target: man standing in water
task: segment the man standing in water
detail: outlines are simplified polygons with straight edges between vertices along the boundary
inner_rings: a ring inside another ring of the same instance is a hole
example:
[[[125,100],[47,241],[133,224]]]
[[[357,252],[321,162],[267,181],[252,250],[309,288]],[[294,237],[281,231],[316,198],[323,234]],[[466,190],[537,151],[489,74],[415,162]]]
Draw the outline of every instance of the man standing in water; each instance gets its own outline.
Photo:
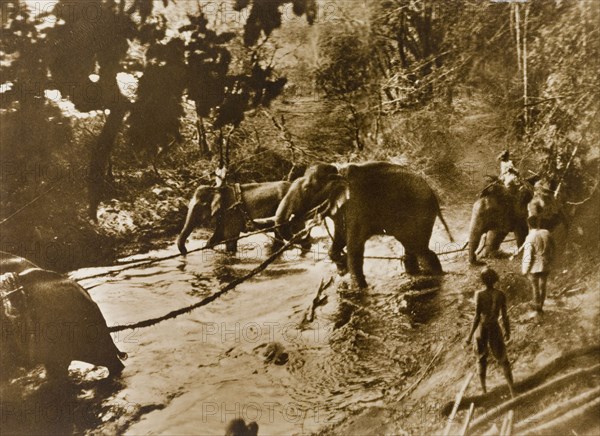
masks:
[[[476,311],[472,327],[465,343],[470,344],[473,336],[477,329],[475,349],[478,360],[480,380],[483,392],[487,393],[486,386],[487,359],[490,348],[496,360],[502,367],[512,397],[514,397],[513,380],[510,363],[507,357],[505,344],[502,335],[498,320],[501,313],[504,327],[504,336],[505,340],[510,340],[510,326],[507,311],[505,294],[493,287],[499,278],[497,272],[486,266],[481,273],[481,279],[485,286],[484,290],[478,291],[475,296],[476,306]]]

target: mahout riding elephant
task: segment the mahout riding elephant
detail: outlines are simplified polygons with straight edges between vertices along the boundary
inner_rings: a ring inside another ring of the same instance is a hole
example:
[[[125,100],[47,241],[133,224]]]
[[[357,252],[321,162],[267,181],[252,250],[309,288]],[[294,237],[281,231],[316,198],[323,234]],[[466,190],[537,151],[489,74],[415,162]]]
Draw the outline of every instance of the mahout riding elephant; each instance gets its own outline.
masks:
[[[0,265],[4,274],[0,275],[0,292],[2,300],[0,315],[2,334],[1,379],[8,379],[18,367],[29,369],[40,363],[44,364],[49,379],[62,378],[68,374],[68,368],[73,359],[108,368],[111,377],[120,374],[124,367],[121,359],[125,360],[128,355],[119,350],[113,341],[102,313],[87,291],[74,281],[54,272],[35,267],[22,268],[25,259],[3,253],[0,257]]]
[[[438,256],[428,247],[436,217],[439,216],[451,240],[450,231],[441,213],[437,196],[424,179],[401,166],[385,162],[370,162],[361,164],[350,164],[338,170],[334,165],[320,163],[308,168],[304,176],[294,182],[278,207],[274,221],[279,225],[304,219],[307,212],[320,205],[326,204],[324,215],[332,217],[335,227],[332,245],[329,251],[330,258],[335,262],[342,273],[348,268],[355,284],[362,288],[367,286],[363,270],[364,244],[372,235],[385,234],[394,236],[405,248],[404,264],[408,274],[419,273],[419,257],[435,275],[443,272]],[[290,237],[283,225],[281,232],[284,237]],[[347,246],[347,260],[343,254],[343,248]]]
[[[281,181],[277,182],[255,183],[236,185],[228,185],[219,187],[203,186],[198,187],[190,201],[186,220],[183,228],[177,239],[178,250],[183,254],[188,253],[185,244],[188,237],[196,227],[208,224],[212,220],[217,220],[217,228],[207,243],[209,247],[224,241],[239,237],[241,232],[250,231],[248,223],[253,220],[273,216],[280,202],[290,187],[290,182]],[[237,240],[225,242],[227,251],[234,253],[237,249]],[[221,212],[222,217],[217,218]]]
[[[481,251],[482,256],[489,255],[497,252],[502,242],[510,231],[514,232],[518,246],[522,245],[528,233],[527,218],[527,206],[533,195],[531,185],[536,179],[535,175],[519,188],[512,191],[506,188],[499,179],[490,177],[488,185],[484,188],[473,205],[469,233],[469,263],[474,264],[482,264],[477,259],[477,251],[482,235],[486,235],[484,245]]]

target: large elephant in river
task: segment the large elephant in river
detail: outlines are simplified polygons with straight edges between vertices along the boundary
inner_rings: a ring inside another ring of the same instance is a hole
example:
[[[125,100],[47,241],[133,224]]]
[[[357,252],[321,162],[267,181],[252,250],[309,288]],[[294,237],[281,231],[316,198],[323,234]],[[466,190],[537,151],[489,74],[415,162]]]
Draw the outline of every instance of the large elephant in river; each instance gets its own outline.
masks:
[[[498,252],[500,245],[510,231],[514,232],[518,246],[522,245],[528,233],[527,216],[527,206],[533,196],[531,185],[535,180],[535,178],[528,179],[526,184],[513,191],[508,190],[499,179],[490,178],[490,182],[482,191],[473,206],[470,224],[469,237],[469,263],[474,264],[481,264],[477,259],[477,252],[482,236],[486,235],[484,245],[481,251],[482,256],[488,255]]]
[[[451,239],[450,233],[440,210],[437,196],[424,179],[401,166],[384,162],[370,162],[362,164],[351,164],[339,170],[334,165],[318,164],[308,168],[304,176],[294,182],[278,207],[274,222],[281,226],[282,237],[290,237],[284,224],[304,219],[307,212],[322,204],[328,205],[326,214],[332,217],[336,227],[329,255],[342,271],[347,267],[358,287],[366,287],[363,264],[365,242],[374,234],[387,234],[393,236],[405,247],[404,263],[408,274],[419,273],[418,257],[424,260],[429,270],[434,273],[443,273],[438,256],[428,247],[435,220],[439,216]],[[347,261],[343,255],[343,248],[347,246]]]
[[[208,224],[211,220],[217,220],[217,228],[207,243],[210,247],[224,241],[229,240],[226,244],[226,250],[234,253],[237,249],[237,240],[230,240],[238,237],[241,232],[249,231],[248,226],[249,221],[273,216],[278,206],[290,187],[290,183],[282,180],[277,182],[253,183],[238,185],[230,185],[219,187],[201,186],[196,190],[189,203],[187,217],[183,228],[177,239],[178,250],[183,254],[188,253],[185,244],[188,237],[196,227]],[[221,212],[222,216],[216,219]]]
[[[0,317],[2,332],[1,379],[8,379],[18,367],[30,368],[40,363],[45,365],[49,378],[61,378],[67,376],[69,365],[73,359],[108,368],[111,376],[120,374],[124,367],[121,359],[126,359],[127,355],[117,349],[113,341],[102,313],[87,291],[75,282],[54,272],[38,268],[27,260],[1,252],[0,257],[0,268],[3,273],[0,277],[0,291],[2,302],[0,309]]]

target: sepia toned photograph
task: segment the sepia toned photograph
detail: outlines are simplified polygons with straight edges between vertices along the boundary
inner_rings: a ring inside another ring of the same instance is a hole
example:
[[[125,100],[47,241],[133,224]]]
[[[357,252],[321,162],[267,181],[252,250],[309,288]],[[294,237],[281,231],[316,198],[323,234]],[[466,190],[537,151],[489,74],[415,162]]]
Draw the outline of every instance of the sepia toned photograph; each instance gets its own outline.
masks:
[[[600,423],[600,0],[0,0],[0,435],[198,435],[202,436],[337,435],[599,435]]]

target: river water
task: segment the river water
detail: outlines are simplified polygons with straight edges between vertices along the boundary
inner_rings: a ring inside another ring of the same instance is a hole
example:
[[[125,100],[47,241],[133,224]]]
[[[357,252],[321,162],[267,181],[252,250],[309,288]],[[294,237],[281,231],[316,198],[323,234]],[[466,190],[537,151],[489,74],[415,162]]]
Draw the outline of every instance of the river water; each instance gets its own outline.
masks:
[[[146,328],[120,331],[113,336],[118,347],[129,355],[122,377],[116,380],[103,379],[106,370],[75,362],[71,366],[71,385],[56,387],[42,381],[43,370],[34,371],[14,386],[26,386],[22,404],[9,409],[9,430],[48,433],[80,431],[125,432],[129,434],[223,434],[227,422],[237,417],[259,422],[259,434],[304,434],[333,424],[354,411],[381,403],[391,386],[400,389],[404,380],[420,368],[420,363],[404,351],[415,329],[436,311],[435,302],[416,309],[408,306],[402,296],[415,282],[406,278],[399,260],[369,259],[365,260],[365,275],[372,286],[365,292],[352,292],[327,258],[327,235],[322,229],[314,229],[315,242],[310,252],[302,253],[298,248],[288,251],[265,270],[209,304],[177,317]],[[267,257],[268,238],[262,234],[241,240],[239,253],[235,257],[218,251],[206,250],[147,265],[136,266],[105,277],[81,279],[88,276],[108,272],[111,268],[88,268],[72,272],[70,276],[86,287],[103,312],[109,326],[127,324],[159,316],[194,303],[216,292],[228,282],[249,272]],[[390,237],[376,237],[367,243],[366,255],[393,256],[401,254],[402,246]],[[326,282],[333,277],[335,282],[322,294],[328,298],[317,310],[314,321],[302,323],[322,280]],[[176,247],[144,254],[144,258],[165,257],[176,253]],[[431,247],[447,244],[438,222]],[[188,249],[200,247],[204,242],[191,238]],[[436,288],[441,283],[425,284]]]

